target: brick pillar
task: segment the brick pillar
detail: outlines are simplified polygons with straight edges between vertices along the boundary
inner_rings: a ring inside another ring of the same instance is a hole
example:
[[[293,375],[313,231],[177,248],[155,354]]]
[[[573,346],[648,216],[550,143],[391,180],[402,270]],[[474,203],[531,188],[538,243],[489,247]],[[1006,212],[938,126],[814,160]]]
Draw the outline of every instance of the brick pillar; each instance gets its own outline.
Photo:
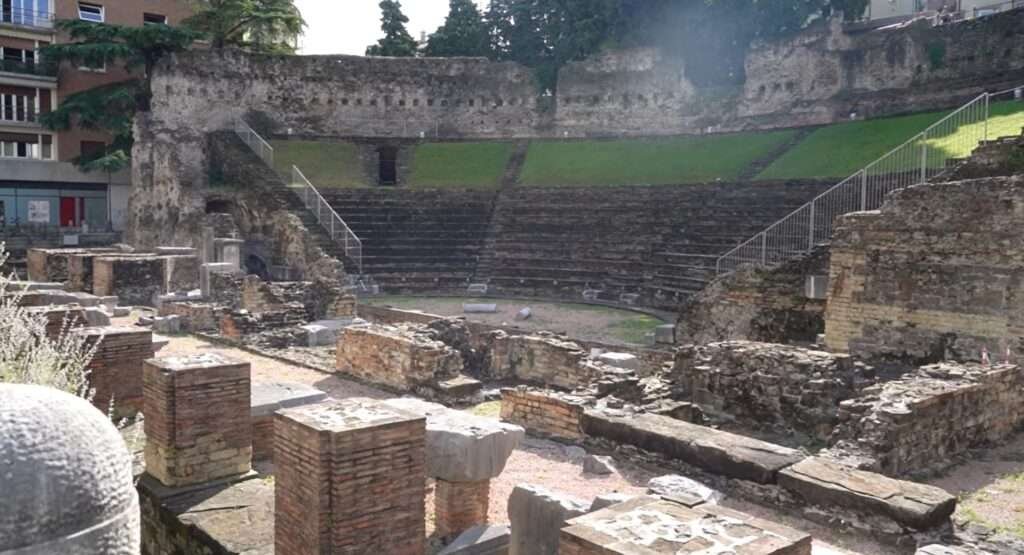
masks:
[[[143,397],[143,363],[153,355],[152,334],[151,330],[134,326],[126,327],[91,327],[75,330],[76,334],[83,336],[90,347],[95,347],[96,351],[87,368],[89,372],[88,380],[90,387],[94,389],[93,403],[97,408],[105,413],[112,409],[115,417],[125,417],[133,415],[142,409]]]
[[[275,495],[275,551],[277,555],[385,553],[399,555],[423,555],[425,548],[425,419],[370,400],[350,400],[281,410],[276,413],[274,425]]]
[[[488,517],[490,480],[466,482],[452,482],[437,478],[435,490],[435,524],[438,534],[443,537],[455,536],[475,526],[488,523]]]
[[[214,354],[148,359],[144,364],[143,374],[145,429],[147,439],[145,453],[146,471],[166,486],[179,487],[244,474],[251,470],[252,448],[252,429],[250,419],[250,364]]]

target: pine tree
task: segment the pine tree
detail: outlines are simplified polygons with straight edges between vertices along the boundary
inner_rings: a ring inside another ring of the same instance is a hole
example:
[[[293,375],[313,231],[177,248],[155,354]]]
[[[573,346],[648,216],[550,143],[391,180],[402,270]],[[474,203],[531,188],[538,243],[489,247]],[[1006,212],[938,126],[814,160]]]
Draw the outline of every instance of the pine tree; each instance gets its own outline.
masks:
[[[399,0],[382,0],[379,5],[382,13],[381,20],[381,28],[385,35],[377,44],[367,47],[365,55],[374,56],[412,57],[417,54],[417,44],[408,32],[405,25],[410,20],[401,12],[401,4]]]
[[[184,21],[184,25],[206,35],[214,48],[220,49],[229,46],[238,46],[255,52],[294,54],[297,40],[306,24],[293,0],[198,0],[199,11]]]
[[[490,51],[489,39],[486,26],[479,10],[473,0],[450,0],[450,10],[444,24],[429,38],[425,51],[426,56],[448,57],[457,56],[487,56]]]

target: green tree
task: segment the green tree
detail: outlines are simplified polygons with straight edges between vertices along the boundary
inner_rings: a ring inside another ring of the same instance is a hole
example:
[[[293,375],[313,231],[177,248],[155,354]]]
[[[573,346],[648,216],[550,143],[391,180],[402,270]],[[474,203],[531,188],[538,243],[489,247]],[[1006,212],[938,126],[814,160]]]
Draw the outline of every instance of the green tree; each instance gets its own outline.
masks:
[[[50,130],[61,131],[76,126],[83,129],[106,131],[113,135],[113,140],[105,152],[89,157],[80,157],[73,161],[85,171],[99,170],[116,171],[129,165],[134,114],[138,111],[148,111],[150,106],[152,72],[158,61],[168,54],[184,50],[198,37],[194,32],[163,25],[132,27],[94,23],[76,20],[57,21],[56,27],[70,36],[71,42],[46,46],[41,51],[42,58],[48,63],[67,62],[77,67],[104,67],[111,64],[119,64],[136,78],[83,91],[69,96],[54,110],[41,116],[40,122]]]
[[[417,54],[417,43],[410,35],[405,26],[408,20],[401,10],[401,3],[397,0],[382,0],[379,5],[381,10],[381,28],[385,35],[377,44],[367,47],[366,55],[373,56],[412,57]]]
[[[219,49],[229,46],[238,46],[255,52],[295,54],[297,41],[306,24],[293,0],[195,0],[196,13],[184,21],[185,26],[203,34],[209,39],[213,47]]]
[[[449,13],[443,25],[433,34],[429,38],[424,53],[428,56],[446,57],[461,56],[487,56],[490,52],[490,48],[487,28],[480,12],[473,0],[450,0],[450,6]]]

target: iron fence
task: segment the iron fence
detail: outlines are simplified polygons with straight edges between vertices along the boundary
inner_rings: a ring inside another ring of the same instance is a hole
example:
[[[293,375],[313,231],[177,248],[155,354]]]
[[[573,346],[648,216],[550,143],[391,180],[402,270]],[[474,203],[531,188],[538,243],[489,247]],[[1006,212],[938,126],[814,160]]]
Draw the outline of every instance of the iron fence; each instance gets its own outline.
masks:
[[[313,185],[305,176],[298,167],[293,165],[291,169],[291,185],[297,192],[302,199],[307,209],[315,215],[319,223],[330,235],[331,239],[343,246],[345,255],[356,263],[359,273],[362,274],[362,242]]]
[[[809,252],[815,245],[830,240],[837,217],[849,213],[880,208],[887,194],[899,189],[924,183],[947,171],[957,161],[970,155],[974,148],[990,137],[993,105],[1003,101],[1020,101],[1024,86],[995,93],[983,93],[872,163],[824,192],[761,232],[719,257],[716,263],[716,274],[730,273],[745,265],[769,267]],[[1022,133],[1019,124],[1015,133]]]

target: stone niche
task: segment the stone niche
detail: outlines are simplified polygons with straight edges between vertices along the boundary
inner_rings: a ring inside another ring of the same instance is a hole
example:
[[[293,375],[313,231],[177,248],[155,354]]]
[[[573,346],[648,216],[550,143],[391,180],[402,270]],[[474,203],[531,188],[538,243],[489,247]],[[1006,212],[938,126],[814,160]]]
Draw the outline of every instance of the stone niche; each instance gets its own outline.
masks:
[[[839,418],[839,403],[856,396],[861,389],[874,383],[873,371],[849,356],[784,345],[743,341],[731,341],[698,346],[686,346],[678,349],[670,377],[692,401],[713,412],[725,413],[755,425],[774,428],[780,431],[797,431],[823,441],[828,439]]]
[[[832,239],[828,306],[826,312],[826,344],[830,350],[855,354],[864,358],[927,364],[945,360],[980,361],[984,349],[1001,361],[1007,348],[1014,360],[1024,349],[1024,302],[1024,252],[1019,247],[1024,238],[1024,177],[983,179],[909,187],[890,194],[881,210],[841,216]]]
[[[461,357],[457,351],[439,341],[432,339],[425,327],[413,325],[396,326],[366,325],[347,327],[339,333],[336,355],[336,370],[370,382],[402,390],[409,390],[422,386],[432,386],[441,381],[457,376],[463,368]]]
[[[861,397],[841,402],[842,424],[837,428],[831,453],[834,458],[849,460],[860,467],[895,476],[938,470],[951,463],[952,458],[974,448],[1002,441],[1019,429],[1024,420],[1024,370],[1015,365],[983,366],[975,364],[940,363],[923,367],[898,379],[867,388]]]

